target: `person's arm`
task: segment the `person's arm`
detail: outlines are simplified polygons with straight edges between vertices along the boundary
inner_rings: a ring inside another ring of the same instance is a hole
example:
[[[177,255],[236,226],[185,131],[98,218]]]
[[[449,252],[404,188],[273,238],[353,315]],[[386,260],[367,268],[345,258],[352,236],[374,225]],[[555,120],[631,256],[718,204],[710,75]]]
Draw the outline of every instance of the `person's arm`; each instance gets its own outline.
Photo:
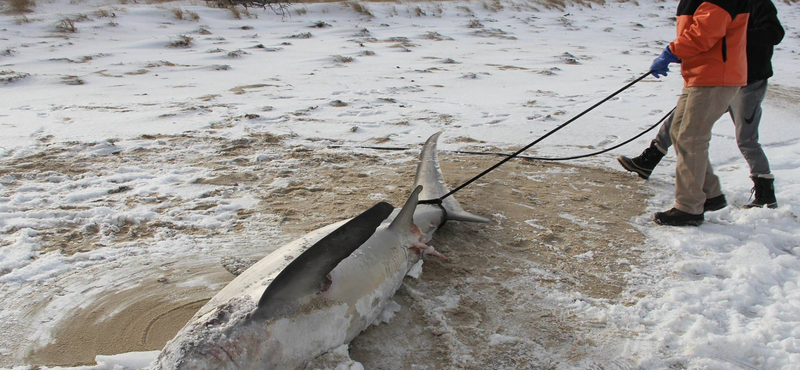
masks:
[[[709,50],[721,39],[726,35],[728,25],[732,20],[730,13],[721,7],[710,2],[703,2],[694,13],[692,19],[692,24],[673,41],[669,46],[670,51],[679,59],[684,59],[689,58]]]
[[[753,8],[749,19],[750,25],[747,32],[748,41],[767,43],[771,45],[778,45],[783,39],[785,32],[777,16],[777,10],[773,3],[769,0],[758,1]]]

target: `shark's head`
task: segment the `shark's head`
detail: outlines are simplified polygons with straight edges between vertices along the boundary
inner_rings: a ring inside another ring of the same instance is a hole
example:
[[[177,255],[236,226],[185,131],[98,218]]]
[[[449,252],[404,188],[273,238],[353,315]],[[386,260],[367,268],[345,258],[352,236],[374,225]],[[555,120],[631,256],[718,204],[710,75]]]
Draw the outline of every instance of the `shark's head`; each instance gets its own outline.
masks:
[[[166,345],[150,369],[157,370],[185,370],[244,369],[253,368],[255,364],[268,360],[263,343],[267,341],[268,332],[264,330],[263,321],[250,319],[256,308],[256,303],[247,298],[235,298],[210,310],[201,316],[195,316],[191,322],[185,326],[177,336]]]

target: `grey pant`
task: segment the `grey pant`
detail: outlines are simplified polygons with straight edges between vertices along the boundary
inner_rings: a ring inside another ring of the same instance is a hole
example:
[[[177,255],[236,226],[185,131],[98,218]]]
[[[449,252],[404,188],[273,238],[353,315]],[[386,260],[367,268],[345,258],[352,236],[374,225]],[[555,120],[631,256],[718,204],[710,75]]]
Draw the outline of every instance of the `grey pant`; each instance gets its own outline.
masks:
[[[768,84],[766,79],[756,81],[741,88],[730,104],[728,111],[734,123],[737,143],[750,168],[751,177],[770,174],[769,162],[759,142],[759,126],[762,114],[761,104],[764,100]],[[661,126],[657,135],[653,142],[665,153],[672,144],[669,132],[674,116],[674,112]]]

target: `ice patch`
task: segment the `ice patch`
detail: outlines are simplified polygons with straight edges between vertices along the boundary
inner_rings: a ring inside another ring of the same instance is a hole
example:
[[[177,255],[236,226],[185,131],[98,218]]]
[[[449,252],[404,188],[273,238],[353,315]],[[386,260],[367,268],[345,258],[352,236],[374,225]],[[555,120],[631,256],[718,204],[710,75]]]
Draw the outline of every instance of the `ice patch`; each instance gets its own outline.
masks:
[[[152,361],[156,359],[160,352],[161,351],[147,351],[143,352],[133,352],[107,356],[101,355],[96,356],[95,361],[97,362],[97,366],[91,367],[85,370],[129,370],[147,368]]]
[[[263,154],[256,154],[253,159],[254,162],[266,162],[281,158],[281,155],[277,154],[267,154],[261,153]]]
[[[372,193],[368,195],[368,199],[375,201],[382,201],[386,199],[387,199],[387,195],[382,193]]]
[[[421,259],[416,263],[415,263],[409,271],[408,270],[407,276],[411,276],[413,278],[418,279],[420,276],[422,272],[423,260]]]
[[[39,240],[37,237],[38,233],[30,229],[23,229],[16,233],[16,239],[13,244],[0,248],[0,282],[4,283],[17,280],[26,280],[25,276],[30,276],[31,273],[23,274],[20,270],[36,262],[38,254],[36,251],[40,250]]]
[[[284,189],[288,188],[291,184],[291,179],[289,178],[275,178],[273,182],[268,185],[268,187],[279,189]]]
[[[538,220],[536,219],[533,219],[524,221],[528,225],[540,230],[547,231],[551,231],[549,228],[542,226],[537,223]]]
[[[489,344],[491,346],[495,346],[513,343],[520,342],[520,338],[506,335],[498,334],[493,334],[488,338],[490,339]]]
[[[588,221],[585,221],[577,217],[567,213],[559,213],[558,216],[568,220],[583,228],[590,228],[598,230],[606,230],[607,228],[601,225],[594,224],[589,222],[594,220],[593,218]]]
[[[310,370],[365,370],[362,364],[349,358],[348,345],[345,344],[329,351],[308,364],[305,369]]]
[[[393,300],[389,301],[384,309],[377,319],[372,325],[378,325],[382,323],[390,323],[392,318],[395,316],[396,312],[400,311],[402,307],[397,303]]]

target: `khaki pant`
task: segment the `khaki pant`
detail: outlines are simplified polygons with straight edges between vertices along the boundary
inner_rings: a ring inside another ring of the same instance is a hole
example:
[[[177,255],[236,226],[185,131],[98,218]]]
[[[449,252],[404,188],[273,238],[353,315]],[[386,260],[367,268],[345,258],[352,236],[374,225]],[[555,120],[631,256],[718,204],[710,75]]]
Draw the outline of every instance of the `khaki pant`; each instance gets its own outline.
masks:
[[[675,209],[694,214],[702,214],[705,200],[722,194],[720,183],[718,178],[714,173],[708,158],[708,152],[713,124],[726,112],[739,87],[685,87],[678,101],[670,130],[670,134],[677,157],[675,200]]]
[[[762,114],[761,106],[766,94],[768,83],[766,79],[754,81],[741,88],[731,102],[728,112],[732,118],[735,128],[737,145],[749,165],[751,177],[770,174],[769,161],[759,142],[759,127]],[[672,143],[670,136],[671,121],[674,117],[674,112],[661,126],[657,135],[652,142],[665,154]]]

